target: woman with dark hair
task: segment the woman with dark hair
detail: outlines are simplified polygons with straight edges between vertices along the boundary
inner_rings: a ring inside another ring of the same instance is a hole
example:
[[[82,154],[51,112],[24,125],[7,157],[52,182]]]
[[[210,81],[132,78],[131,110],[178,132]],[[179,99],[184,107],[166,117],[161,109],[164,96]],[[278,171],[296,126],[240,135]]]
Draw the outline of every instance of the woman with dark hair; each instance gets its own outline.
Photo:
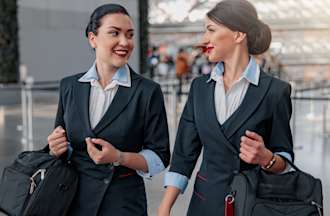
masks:
[[[202,40],[205,52],[210,62],[217,63],[210,74],[195,79],[191,85],[189,96],[180,120],[173,154],[169,171],[165,176],[165,182],[166,190],[158,211],[159,216],[169,215],[172,207],[180,192],[183,193],[202,149],[203,149],[202,163],[197,173],[194,188],[187,215],[194,216],[215,216],[224,215],[225,196],[231,191],[229,185],[234,174],[238,172],[260,166],[269,172],[276,173],[285,172],[288,168],[283,157],[293,160],[292,136],[289,123],[292,111],[290,96],[291,88],[288,83],[274,78],[264,73],[257,64],[253,56],[263,53],[269,48],[271,40],[271,32],[269,27],[258,19],[256,10],[251,3],[245,0],[224,0],[219,3],[211,10],[207,14],[205,25],[205,33]]]
[[[134,47],[134,32],[132,20],[124,7],[116,4],[107,4],[97,8],[92,14],[86,30],[86,35],[90,45],[95,51],[95,62],[87,72],[71,76],[63,79],[60,84],[60,96],[54,131],[49,135],[48,139],[50,154],[59,157],[66,153],[71,155],[71,161],[79,173],[79,186],[69,214],[83,216],[101,215],[140,216],[147,215],[147,205],[143,177],[150,177],[162,171],[168,165],[170,155],[169,151],[168,128],[162,93],[159,85],[135,73],[128,65],[128,60]]]

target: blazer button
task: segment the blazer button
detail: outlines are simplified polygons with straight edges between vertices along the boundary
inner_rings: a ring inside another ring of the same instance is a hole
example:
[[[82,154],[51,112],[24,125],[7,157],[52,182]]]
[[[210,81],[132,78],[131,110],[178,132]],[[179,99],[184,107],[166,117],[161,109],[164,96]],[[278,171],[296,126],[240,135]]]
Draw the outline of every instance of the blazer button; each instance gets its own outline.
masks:
[[[104,183],[107,184],[111,183],[110,182],[110,180],[108,179],[104,179]]]
[[[240,172],[237,170],[235,170],[234,169],[233,174],[238,174]]]

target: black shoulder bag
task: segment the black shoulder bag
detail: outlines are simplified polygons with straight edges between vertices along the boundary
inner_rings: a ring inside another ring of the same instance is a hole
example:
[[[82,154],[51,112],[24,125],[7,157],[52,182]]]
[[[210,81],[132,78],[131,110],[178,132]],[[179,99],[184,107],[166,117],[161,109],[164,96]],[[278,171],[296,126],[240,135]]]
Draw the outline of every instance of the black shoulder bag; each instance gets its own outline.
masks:
[[[292,162],[282,157],[296,170],[281,174],[272,174],[263,170],[262,168],[258,167],[254,169],[245,171],[235,175],[231,184],[231,192],[226,196],[225,203],[225,215],[228,216],[323,216],[323,208],[322,203],[323,201],[321,181],[306,173],[297,168]]]
[[[0,210],[12,216],[53,216],[66,215],[73,199],[78,185],[78,175],[76,171],[72,166],[69,161],[62,159],[58,159],[48,154],[47,151],[42,150],[40,151],[27,151],[20,153],[12,165],[5,168],[2,175],[0,183]]]

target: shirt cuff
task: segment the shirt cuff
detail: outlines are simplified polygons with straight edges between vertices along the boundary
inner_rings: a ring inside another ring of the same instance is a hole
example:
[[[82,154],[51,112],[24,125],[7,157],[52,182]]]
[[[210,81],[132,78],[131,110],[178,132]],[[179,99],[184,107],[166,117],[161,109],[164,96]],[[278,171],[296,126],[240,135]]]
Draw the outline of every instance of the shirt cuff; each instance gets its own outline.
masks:
[[[150,178],[155,175],[159,173],[165,169],[165,167],[162,161],[158,155],[153,151],[148,149],[146,149],[139,152],[139,154],[143,156],[146,161],[148,168],[148,173],[146,173],[140,170],[137,170],[137,174],[145,178]]]
[[[174,172],[168,172],[165,174],[164,181],[164,187],[171,186],[172,186],[176,187],[180,189],[182,194],[183,194],[188,184],[189,179],[185,176],[181,174]]]
[[[276,152],[273,154],[278,155],[279,155],[286,158],[287,159],[292,162],[292,158],[290,154],[287,152]],[[286,168],[281,172],[278,174],[284,174],[290,171],[291,169],[292,168],[290,164],[287,164],[289,163],[285,161],[286,165]]]

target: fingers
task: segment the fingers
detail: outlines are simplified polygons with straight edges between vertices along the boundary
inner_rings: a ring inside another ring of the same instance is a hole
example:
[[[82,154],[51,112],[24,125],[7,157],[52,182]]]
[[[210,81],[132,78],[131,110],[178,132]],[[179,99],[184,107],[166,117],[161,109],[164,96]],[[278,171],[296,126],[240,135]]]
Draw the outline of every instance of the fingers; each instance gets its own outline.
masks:
[[[68,145],[66,136],[65,131],[61,126],[57,126],[53,131],[48,137],[47,139],[51,153],[52,154],[57,157],[67,151]]]
[[[55,151],[56,152],[60,150],[61,149],[67,149],[68,147],[68,143],[66,142],[62,142],[64,143],[60,143],[55,146],[53,146],[52,151]]]
[[[103,158],[104,156],[102,151],[98,150],[95,146],[96,143],[95,143],[91,141],[96,139],[92,139],[88,137],[88,138],[85,139],[87,144],[87,150],[89,155],[96,165],[97,164],[102,164],[103,162]]]
[[[118,152],[110,143],[102,139],[96,138],[89,138],[89,137],[85,139],[86,141],[88,154],[95,163],[96,164],[103,164],[110,163],[114,162],[117,158]]]
[[[242,136],[241,139],[241,145],[244,144],[244,145],[248,145],[252,147],[256,147],[256,146],[260,145],[260,142],[250,138],[246,136]]]
[[[256,154],[257,152],[257,148],[254,147],[246,144],[245,143],[241,143],[240,148],[240,152],[244,152],[246,154],[250,153],[251,154]]]
[[[248,163],[252,163],[252,159],[256,153],[256,152],[255,148],[243,143],[241,143],[240,149],[240,153],[239,155],[242,160]]]
[[[102,139],[93,138],[93,139],[90,140],[93,142],[93,143],[101,145],[102,147],[107,146],[110,144],[106,141]]]
[[[60,137],[60,138],[52,140],[50,145],[55,147],[56,146],[62,143],[67,143],[67,141],[66,137]]]
[[[48,141],[50,148],[52,148],[57,145],[61,143],[67,142],[67,139],[65,135],[60,135],[59,137],[57,133],[55,137],[55,135],[50,135],[47,140],[48,140]]]
[[[65,132],[64,134],[62,133],[54,133],[50,134],[48,138],[49,140],[53,140],[63,137],[65,137]]]
[[[258,164],[261,157],[264,151],[265,147],[263,142],[263,138],[261,136],[254,132],[246,131],[246,136],[242,136],[241,139],[240,148],[240,152],[239,157],[245,162],[251,164]]]
[[[247,163],[250,163],[248,162],[249,160],[248,156],[244,153],[241,152],[239,155],[240,159]]]
[[[63,133],[66,131],[61,127],[63,126],[59,126],[55,128],[54,131],[56,133]]]
[[[261,142],[263,142],[263,138],[258,134],[254,132],[247,130],[246,129],[246,133],[245,133],[247,137],[249,137],[251,139]]]
[[[67,147],[67,146],[54,151],[52,151],[52,154],[57,157],[61,156],[61,155],[67,151]]]
[[[47,140],[49,141],[47,142],[52,142],[52,141],[62,137],[63,137],[67,136],[65,134],[65,130],[60,126],[58,126],[58,127],[54,129],[52,133],[49,135]]]
[[[63,153],[67,151],[68,147],[68,143],[66,142],[62,143],[61,143],[53,147],[50,146],[50,154],[56,157],[58,157],[62,155]]]
[[[95,147],[94,143],[93,143],[91,138],[87,137],[85,140],[87,144],[87,150],[90,155],[90,156],[94,156],[98,154],[99,150]]]

